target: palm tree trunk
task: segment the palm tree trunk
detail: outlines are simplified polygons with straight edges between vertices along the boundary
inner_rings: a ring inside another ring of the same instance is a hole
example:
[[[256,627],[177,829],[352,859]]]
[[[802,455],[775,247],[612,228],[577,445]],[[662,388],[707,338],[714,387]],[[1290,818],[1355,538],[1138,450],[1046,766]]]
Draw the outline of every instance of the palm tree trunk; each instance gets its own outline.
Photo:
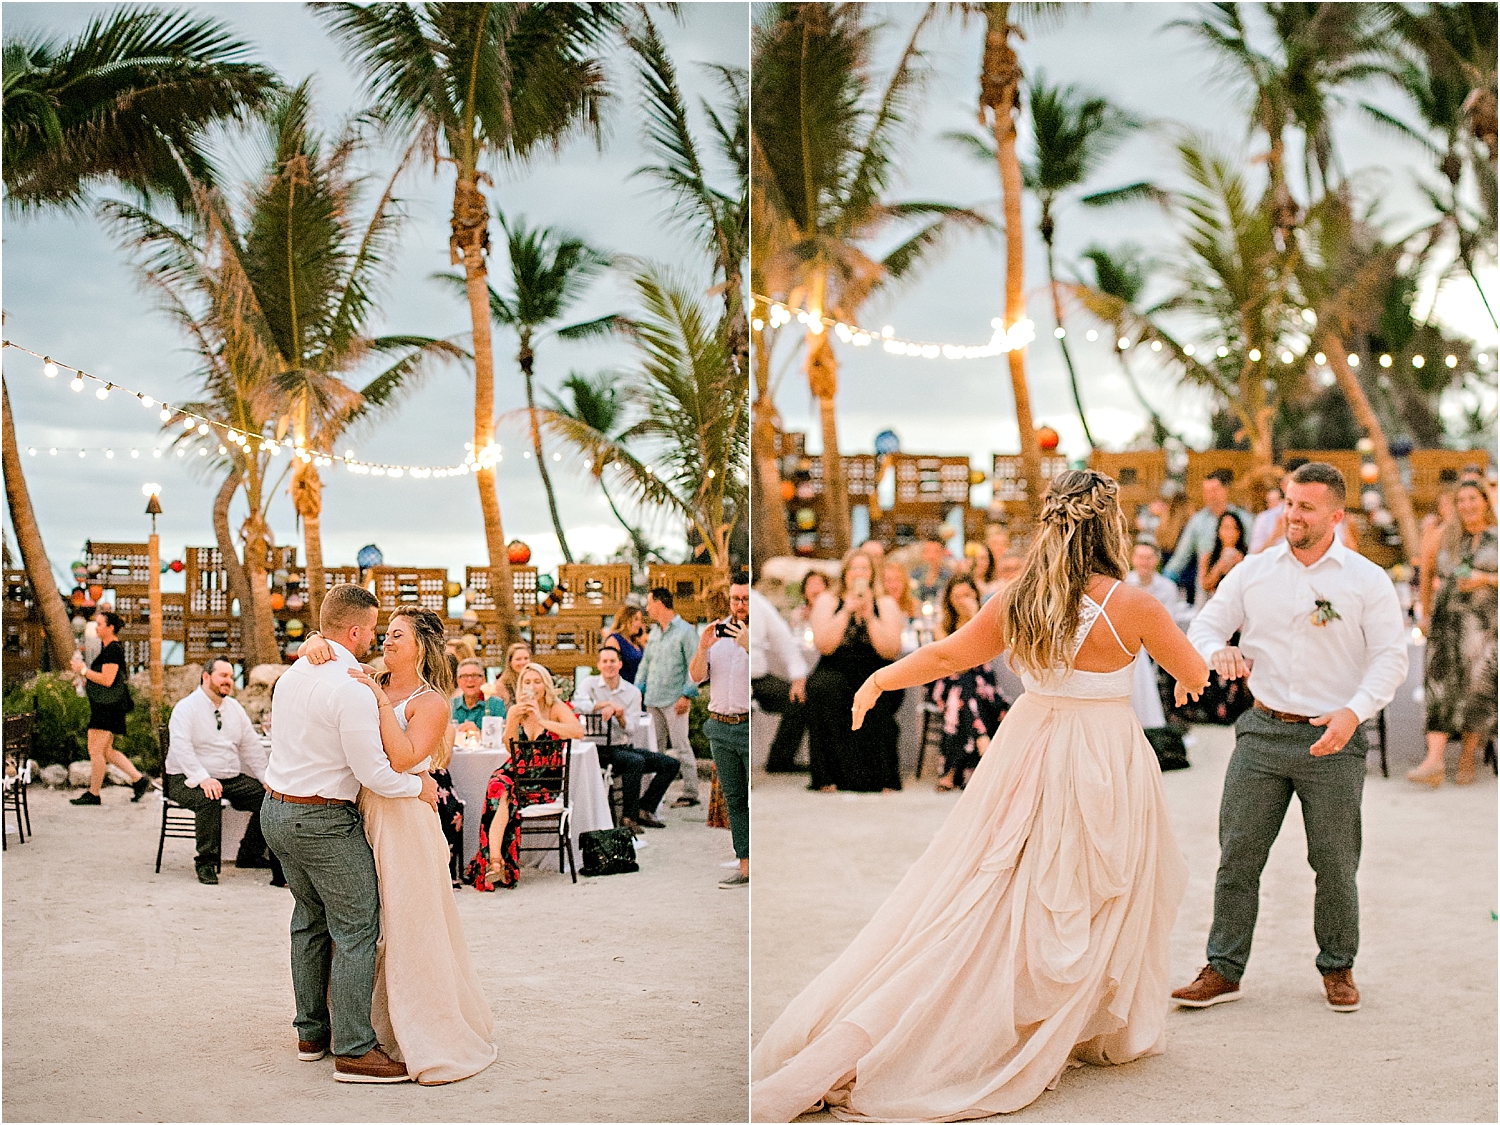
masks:
[[[40,610],[54,669],[66,669],[76,648],[69,616],[51,570],[30,499],[17,446],[7,387],[0,378],[0,395],[3,399],[3,464],[7,499],[18,546],[34,597]]]
[[[754,359],[757,397],[752,422],[752,559],[757,570],[764,559],[792,554],[792,549],[780,487],[780,473],[776,463],[774,437],[777,426],[777,414],[769,392],[769,356],[762,337],[757,337]]]
[[[556,537],[566,563],[571,564],[573,560],[560,519],[550,475],[546,466],[541,434],[534,400],[533,373],[534,356],[527,340],[523,338],[521,350],[518,356],[518,362],[523,373],[533,449],[542,480]]]
[[[463,264],[471,316],[475,366],[474,453],[477,458],[494,443],[494,373],[487,276],[482,250],[488,241],[488,217],[486,204],[473,179],[461,176],[456,183],[450,247]],[[489,565],[489,583],[502,637],[506,645],[520,639],[512,593],[512,578],[492,464],[476,466],[475,475],[482,511]]]
[[[1043,229],[1049,285],[1057,328],[1064,331],[1060,298],[1055,273],[1055,261],[1050,212],[1043,215]],[[1091,451],[1096,444],[1088,424],[1082,402],[1077,376],[1065,335],[1058,338],[1069,376],[1072,394],[1079,419]]]
[[[1415,560],[1420,540],[1418,527],[1410,497],[1401,479],[1398,465],[1390,450],[1386,435],[1357,377],[1346,362],[1347,351],[1341,338],[1329,331],[1322,336],[1321,349],[1325,352],[1354,417],[1374,446],[1373,452],[1388,505],[1396,519],[1408,559]]]
[[[1019,63],[1009,42],[1008,3],[985,3],[987,30],[981,85],[981,122],[986,108],[990,109],[1002,190],[1007,254],[1005,288],[1005,326],[1007,330],[1025,318],[1024,271],[1024,230],[1022,214],[1022,176],[1016,152],[1015,117],[1021,73]],[[1030,520],[1039,519],[1043,491],[1041,465],[1025,372],[1024,350],[1017,348],[1007,353],[1019,433],[1020,455],[1027,484],[1026,499]]]
[[[253,637],[253,646],[256,658],[260,663],[279,664],[281,660],[275,636],[274,620],[267,577],[270,539],[262,507],[262,482],[258,472],[251,472],[246,488],[250,511],[246,522],[245,549],[245,575],[249,590],[248,614],[243,602],[241,616],[242,644],[247,646],[247,662],[249,657],[248,637]]]
[[[231,598],[239,604],[242,624],[242,650],[247,666],[252,667],[261,662],[254,631],[247,627],[250,620],[250,588],[234,542],[229,523],[229,510],[234,495],[244,479],[242,470],[236,466],[226,477],[215,498],[212,514],[215,537],[228,578]]]
[[[305,594],[309,619],[318,622],[326,578],[321,545],[321,478],[314,464],[298,462],[293,471],[292,494],[294,505],[302,522],[305,554]]]
[[[806,368],[810,388],[818,400],[821,420],[823,484],[821,525],[832,536],[835,553],[840,556],[849,549],[851,533],[848,497],[838,440],[835,402],[837,387],[837,362],[826,332],[808,335]]]

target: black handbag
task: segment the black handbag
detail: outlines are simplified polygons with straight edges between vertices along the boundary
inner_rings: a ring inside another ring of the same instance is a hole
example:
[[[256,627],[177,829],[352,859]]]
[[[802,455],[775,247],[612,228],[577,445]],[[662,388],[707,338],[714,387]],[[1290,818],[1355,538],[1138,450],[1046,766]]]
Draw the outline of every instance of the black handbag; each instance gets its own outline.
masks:
[[[580,873],[586,876],[596,876],[635,872],[640,869],[635,857],[634,834],[628,827],[581,832],[579,839],[583,861]]]
[[[1188,758],[1183,735],[1184,727],[1170,726],[1144,729],[1144,733],[1151,744],[1158,759],[1160,769],[1164,772],[1173,770],[1189,768],[1191,764]]]

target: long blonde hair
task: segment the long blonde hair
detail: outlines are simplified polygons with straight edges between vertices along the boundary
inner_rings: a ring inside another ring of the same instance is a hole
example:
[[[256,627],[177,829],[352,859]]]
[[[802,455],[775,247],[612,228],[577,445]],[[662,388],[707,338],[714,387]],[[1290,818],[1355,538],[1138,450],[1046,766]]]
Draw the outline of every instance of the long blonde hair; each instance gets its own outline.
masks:
[[[514,642],[507,648],[501,673],[496,683],[496,690],[508,707],[514,700],[515,690],[519,674],[512,669],[512,658],[517,651],[523,650],[530,654],[532,650],[530,645],[525,642]]]
[[[418,649],[417,673],[420,681],[446,701],[454,689],[453,667],[446,650],[443,619],[432,610],[419,607],[402,607],[393,612],[391,619],[405,618],[410,624]],[[433,768],[445,769],[451,757],[452,747],[444,741],[432,756]],[[389,672],[380,673],[379,681],[384,685],[389,682]]]
[[[519,679],[527,673],[534,671],[538,673],[543,682],[543,693],[541,700],[535,700],[539,710],[545,714],[550,712],[559,699],[555,683],[549,669],[539,663],[531,662],[517,676],[517,690],[519,690]]]
[[[901,594],[893,596],[903,615],[908,618],[916,617],[920,611],[911,590],[911,576],[907,567],[902,563],[895,561],[885,561],[883,566],[878,593],[884,596],[884,575],[891,573],[899,573],[902,578]]]
[[[1074,670],[1074,640],[1079,624],[1082,598],[1090,577],[1098,573],[1121,580],[1129,569],[1127,524],[1118,502],[1118,484],[1110,478],[1094,470],[1067,471],[1054,478],[1043,500],[1040,522],[1034,534],[1022,575],[1001,595],[1004,630],[1014,665],[1043,679],[1051,676],[1057,668]]]
[[[1457,511],[1457,500],[1459,492],[1466,488],[1474,490],[1485,500],[1487,512],[1486,527],[1496,526],[1496,511],[1493,499],[1488,489],[1477,481],[1469,479],[1461,482],[1453,491],[1454,511],[1452,516],[1443,526],[1439,547],[1453,557],[1459,553],[1461,543],[1466,533],[1463,527],[1463,521]]]
[[[848,594],[848,571],[852,563],[862,556],[868,561],[871,570],[870,585],[872,596],[877,599],[884,595],[883,584],[884,561],[856,548],[847,552],[842,561],[838,579],[838,595],[841,599]]]

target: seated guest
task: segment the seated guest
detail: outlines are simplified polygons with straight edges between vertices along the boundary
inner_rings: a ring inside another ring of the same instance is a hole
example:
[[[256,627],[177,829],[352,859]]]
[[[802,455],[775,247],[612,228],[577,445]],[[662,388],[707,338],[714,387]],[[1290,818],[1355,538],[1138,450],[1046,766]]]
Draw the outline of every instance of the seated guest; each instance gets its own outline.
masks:
[[[452,721],[456,726],[458,733],[482,733],[484,717],[504,717],[506,713],[505,703],[499,697],[486,697],[484,690],[486,676],[483,664],[476,657],[458,661],[456,680],[460,694],[452,700]]]
[[[640,835],[642,827],[663,828],[666,824],[654,815],[667,790],[680,771],[680,762],[674,757],[633,746],[633,738],[638,736],[644,741],[644,715],[640,690],[623,678],[623,666],[618,652],[612,647],[604,647],[596,654],[600,675],[583,677],[575,692],[573,703],[578,714],[598,714],[615,728],[609,744],[596,743],[601,765],[610,765],[622,784],[622,823]],[[641,787],[644,774],[652,774],[652,781],[643,796]]]
[[[507,707],[514,701],[517,680],[521,672],[531,661],[532,653],[529,645],[524,642],[511,643],[507,649],[503,669],[494,686],[495,693]]]
[[[627,682],[634,683],[646,642],[648,629],[645,617],[639,606],[625,605],[617,613],[612,624],[601,636],[601,647],[607,646],[615,648],[620,654],[622,662],[622,675]]]
[[[518,878],[520,817],[514,797],[515,776],[513,759],[495,770],[490,779],[479,829],[479,850],[466,868],[464,879],[480,891],[491,891],[497,886],[514,887]],[[587,731],[569,706],[558,698],[550,672],[541,665],[527,664],[517,677],[515,701],[507,708],[505,740],[508,747],[517,739],[563,741],[585,737]],[[550,800],[553,796],[542,794],[537,800]]]
[[[211,659],[202,674],[200,688],[174,705],[169,726],[169,748],[165,768],[167,796],[195,813],[196,847],[195,867],[200,884],[216,885],[222,833],[222,799],[226,797],[234,808],[252,813],[239,847],[235,866],[242,868],[273,868],[273,882],[281,883],[280,866],[273,853],[268,857],[258,817],[265,790],[261,780],[269,756],[241,704],[233,698],[233,666],[225,659]]]

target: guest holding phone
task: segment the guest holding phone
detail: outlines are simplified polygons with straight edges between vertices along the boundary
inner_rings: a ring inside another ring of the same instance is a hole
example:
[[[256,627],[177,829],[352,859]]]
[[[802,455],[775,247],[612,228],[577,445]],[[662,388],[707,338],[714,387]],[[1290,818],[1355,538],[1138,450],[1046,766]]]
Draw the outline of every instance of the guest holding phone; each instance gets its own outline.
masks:
[[[101,649],[90,665],[85,665],[82,655],[75,652],[72,662],[73,673],[83,676],[90,709],[87,733],[87,745],[91,767],[89,790],[69,803],[81,806],[102,804],[101,791],[108,764],[114,764],[125,772],[133,790],[132,802],[138,802],[151,786],[150,778],[140,772],[124,754],[114,748],[114,735],[126,733],[126,716],[133,707],[126,679],[126,659],[123,646],[116,636],[125,623],[113,612],[106,611],[96,614],[95,619]]]

